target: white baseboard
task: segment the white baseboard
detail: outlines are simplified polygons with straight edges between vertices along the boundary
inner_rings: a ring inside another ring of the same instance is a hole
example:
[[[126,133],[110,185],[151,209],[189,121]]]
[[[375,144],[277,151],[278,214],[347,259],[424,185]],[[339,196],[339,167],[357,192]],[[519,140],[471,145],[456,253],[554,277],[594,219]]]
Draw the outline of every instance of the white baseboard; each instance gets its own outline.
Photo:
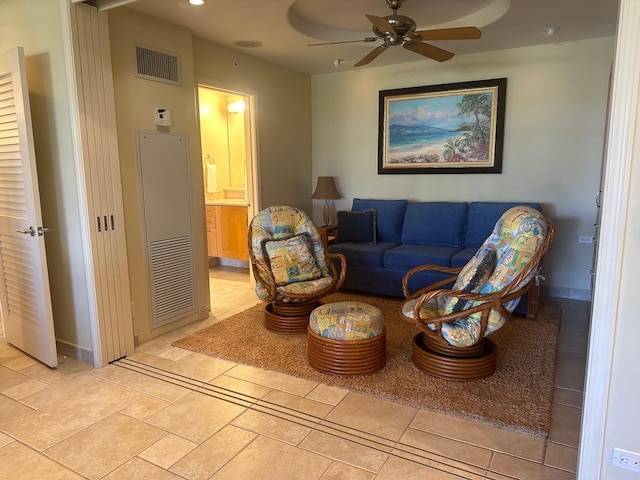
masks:
[[[203,320],[208,318],[210,310],[210,306],[206,305],[208,306],[206,306],[199,308],[198,312],[198,316],[199,320]]]
[[[73,358],[80,361],[85,363],[94,364],[93,351],[87,348],[57,339],[56,340],[56,345],[58,356],[62,355],[68,357]]]

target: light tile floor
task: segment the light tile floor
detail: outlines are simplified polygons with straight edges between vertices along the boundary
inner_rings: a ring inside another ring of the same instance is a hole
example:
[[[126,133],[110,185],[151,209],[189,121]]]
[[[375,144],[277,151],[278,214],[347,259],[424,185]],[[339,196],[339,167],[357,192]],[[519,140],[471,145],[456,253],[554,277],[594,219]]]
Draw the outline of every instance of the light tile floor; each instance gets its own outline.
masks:
[[[0,478],[21,480],[126,479],[214,479],[394,480],[431,479],[436,480],[473,479],[565,480],[575,478],[587,341],[589,303],[556,298],[564,310],[559,343],[551,433],[546,440],[461,419],[435,414],[277,373],[241,365],[172,347],[170,342],[256,303],[247,272],[223,266],[211,270],[212,317],[140,345],[132,357],[100,369],[66,358],[52,371],[0,340]]]

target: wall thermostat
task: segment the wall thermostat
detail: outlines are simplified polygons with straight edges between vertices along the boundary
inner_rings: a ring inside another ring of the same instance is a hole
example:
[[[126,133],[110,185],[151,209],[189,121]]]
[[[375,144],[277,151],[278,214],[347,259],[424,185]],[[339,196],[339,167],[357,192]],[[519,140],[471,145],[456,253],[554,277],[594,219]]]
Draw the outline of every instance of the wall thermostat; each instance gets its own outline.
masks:
[[[164,108],[157,108],[155,111],[155,118],[157,126],[171,126],[171,114],[169,110]]]

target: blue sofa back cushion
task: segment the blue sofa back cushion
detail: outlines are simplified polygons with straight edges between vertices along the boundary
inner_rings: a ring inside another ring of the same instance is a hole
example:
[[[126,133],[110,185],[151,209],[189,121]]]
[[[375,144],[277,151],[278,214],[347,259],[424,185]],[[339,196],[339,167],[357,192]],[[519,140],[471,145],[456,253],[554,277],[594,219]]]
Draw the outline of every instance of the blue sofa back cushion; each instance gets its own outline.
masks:
[[[402,228],[405,212],[408,202],[407,200],[391,200],[367,199],[353,198],[352,211],[364,211],[373,209],[376,210],[376,237],[378,242],[389,242],[400,243]]]
[[[402,232],[401,243],[410,244],[442,246],[462,248],[463,244],[467,219],[468,206],[467,202],[412,202],[407,205]]]
[[[473,202],[469,204],[469,211],[464,242],[464,248],[479,248],[491,233],[496,223],[505,211],[517,205],[522,205],[531,207],[541,211],[541,204],[537,203],[488,202]]]

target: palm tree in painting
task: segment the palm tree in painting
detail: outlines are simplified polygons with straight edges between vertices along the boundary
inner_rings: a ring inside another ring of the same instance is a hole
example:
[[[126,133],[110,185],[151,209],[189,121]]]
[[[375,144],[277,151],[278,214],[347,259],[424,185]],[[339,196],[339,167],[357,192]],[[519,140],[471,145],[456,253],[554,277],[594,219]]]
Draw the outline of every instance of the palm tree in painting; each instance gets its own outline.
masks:
[[[471,157],[478,159],[488,157],[489,145],[489,122],[491,115],[491,98],[490,94],[471,94],[463,96],[461,101],[457,105],[459,109],[459,115],[464,116],[472,116],[475,120],[469,127],[469,131],[465,134],[466,153],[469,153]]]

